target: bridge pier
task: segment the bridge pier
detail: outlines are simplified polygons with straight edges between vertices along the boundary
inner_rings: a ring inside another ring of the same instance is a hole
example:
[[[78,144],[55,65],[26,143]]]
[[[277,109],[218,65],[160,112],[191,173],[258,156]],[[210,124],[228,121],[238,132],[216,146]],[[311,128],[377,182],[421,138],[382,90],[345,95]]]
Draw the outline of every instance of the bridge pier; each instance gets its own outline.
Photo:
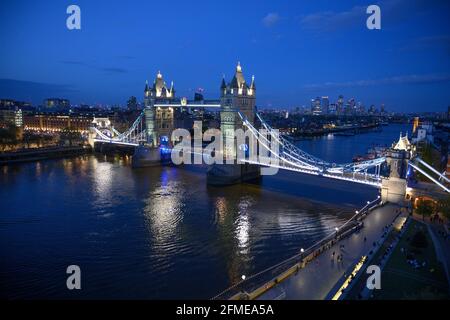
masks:
[[[160,166],[162,163],[161,153],[159,147],[156,147],[140,145],[135,148],[135,151],[132,157],[132,167],[136,168],[156,166]]]
[[[214,164],[208,167],[207,174],[207,183],[211,185],[219,186],[236,184],[249,181],[256,180],[260,178],[261,174],[260,166],[246,163],[244,164]]]

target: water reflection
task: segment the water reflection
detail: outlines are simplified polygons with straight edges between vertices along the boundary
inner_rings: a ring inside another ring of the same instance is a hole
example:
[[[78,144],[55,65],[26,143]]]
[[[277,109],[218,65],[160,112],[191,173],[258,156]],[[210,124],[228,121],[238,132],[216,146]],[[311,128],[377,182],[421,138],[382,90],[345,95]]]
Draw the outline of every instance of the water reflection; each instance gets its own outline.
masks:
[[[93,156],[68,160],[58,160],[9,168],[6,175],[15,179],[3,179],[6,188],[0,188],[0,200],[6,212],[12,213],[0,229],[0,237],[10,244],[4,249],[5,263],[0,269],[14,276],[17,272],[17,265],[31,266],[43,274],[54,274],[59,261],[71,263],[76,255],[77,262],[87,268],[92,286],[83,291],[82,296],[98,298],[107,297],[107,292],[114,292],[117,298],[209,298],[240,279],[243,274],[251,275],[298,252],[300,247],[307,247],[343,220],[335,214],[335,208],[309,202],[296,197],[287,196],[286,179],[281,179],[281,191],[274,192],[258,185],[245,184],[221,188],[207,187],[204,173],[191,173],[183,168],[159,167],[136,170],[127,165],[126,159]],[[24,273],[19,274],[24,285],[19,287],[15,281],[9,279],[5,286],[19,296],[26,296],[30,291],[41,296],[62,297],[68,290],[62,290],[56,280],[30,272],[24,267]],[[23,223],[29,216],[43,218],[42,208],[48,209],[45,219],[33,219],[33,223]],[[293,182],[298,183],[297,178],[289,176]],[[29,199],[29,203],[23,203],[24,196]],[[40,253],[37,260],[34,252]],[[113,276],[115,281],[106,281]]]
[[[238,217],[235,223],[236,228],[235,231],[236,238],[239,250],[239,253],[245,255],[249,253],[249,249],[250,227],[249,210],[253,202],[251,197],[244,197],[239,200],[238,206]]]
[[[171,180],[167,171],[163,170],[160,177],[161,184],[149,193],[147,199],[145,200],[144,215],[147,220],[147,224],[152,238],[152,244],[160,251],[169,253],[175,249],[174,245],[177,241],[178,234],[176,232],[183,219],[184,211],[183,213],[184,202],[183,204],[184,190],[182,183],[176,180]]]
[[[109,200],[113,182],[114,169],[111,163],[105,162],[100,162],[94,161],[93,164],[95,170],[95,174],[93,174],[93,189],[99,204],[102,204]]]

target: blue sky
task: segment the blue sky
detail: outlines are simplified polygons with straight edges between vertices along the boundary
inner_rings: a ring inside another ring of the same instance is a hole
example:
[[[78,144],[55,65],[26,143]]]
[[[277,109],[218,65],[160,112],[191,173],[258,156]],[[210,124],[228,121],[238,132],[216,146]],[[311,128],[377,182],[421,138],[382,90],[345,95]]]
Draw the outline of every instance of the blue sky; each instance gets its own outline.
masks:
[[[340,93],[347,99],[353,97],[367,105],[384,103],[389,110],[402,111],[444,111],[450,103],[450,2],[442,0],[325,1],[261,1],[190,1],[182,0],[160,1],[85,1],[81,0],[61,1],[0,1],[0,97],[31,101],[38,105],[44,97],[54,96],[67,97],[74,103],[124,104],[129,96],[134,95],[142,100],[145,80],[152,81],[159,69],[168,83],[173,80],[178,95],[192,97],[196,88],[203,87],[208,98],[218,97],[220,83],[223,73],[228,80],[232,77],[236,63],[240,61],[247,80],[255,74],[257,87],[257,105],[261,107],[290,107],[310,104],[310,99],[320,95],[328,95],[333,102]],[[379,4],[382,16],[382,30],[367,30],[365,9],[371,4]],[[81,30],[67,30],[66,25],[66,9],[71,3],[81,7]]]

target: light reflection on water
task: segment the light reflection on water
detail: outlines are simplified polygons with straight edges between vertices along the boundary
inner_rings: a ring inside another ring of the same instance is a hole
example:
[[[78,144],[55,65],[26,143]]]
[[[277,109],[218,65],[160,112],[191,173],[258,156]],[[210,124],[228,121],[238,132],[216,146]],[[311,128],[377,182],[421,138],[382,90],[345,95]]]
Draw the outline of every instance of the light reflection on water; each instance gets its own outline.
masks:
[[[145,202],[144,213],[152,239],[153,245],[157,248],[163,249],[166,248],[171,248],[173,241],[175,241],[177,236],[176,231],[183,218],[183,212],[182,208],[183,204],[183,191],[179,188],[180,183],[176,181],[168,181],[164,178],[161,186],[150,192]]]
[[[207,187],[204,173],[170,167],[135,170],[114,159],[106,160],[102,157],[81,157],[72,159],[46,161],[39,164],[25,164],[14,168],[10,167],[1,177],[0,200],[4,209],[0,218],[0,234],[5,262],[1,268],[1,274],[7,276],[6,287],[11,297],[72,297],[56,281],[64,281],[65,274],[60,272],[64,266],[75,262],[86,269],[85,274],[91,285],[83,287],[81,298],[121,298],[125,297],[148,298],[208,298],[240,279],[242,274],[251,274],[297,252],[300,245],[305,247],[323,236],[345,218],[335,214],[336,207],[306,201],[302,199],[262,189],[253,185],[240,185],[223,188]],[[28,179],[29,174],[38,175],[38,179]],[[29,272],[30,264],[38,273]],[[32,223],[24,223],[25,216]]]
[[[118,157],[89,156],[70,159],[54,160],[3,167],[0,173],[0,246],[3,260],[0,266],[0,278],[4,279],[1,295],[10,298],[81,298],[209,298],[240,279],[241,275],[250,275],[291,256],[329,233],[349,217],[357,206],[374,197],[362,187],[354,188],[336,181],[326,188],[323,180],[282,172],[273,177],[265,177],[260,185],[245,184],[221,188],[207,186],[204,171],[190,168],[157,167],[136,170],[131,168],[129,159]],[[65,289],[65,266],[76,263],[82,267],[85,284],[82,291],[75,296]],[[315,147],[326,155],[338,147],[326,145],[326,140],[333,144],[340,140],[326,137]],[[349,203],[344,208],[332,203]],[[339,157],[347,159],[352,155],[348,153]]]

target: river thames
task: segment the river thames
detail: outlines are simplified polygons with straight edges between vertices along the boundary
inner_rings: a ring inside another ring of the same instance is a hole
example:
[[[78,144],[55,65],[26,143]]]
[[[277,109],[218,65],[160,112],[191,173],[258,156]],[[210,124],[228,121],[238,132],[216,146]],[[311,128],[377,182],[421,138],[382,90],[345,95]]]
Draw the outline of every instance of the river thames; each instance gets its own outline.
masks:
[[[327,235],[352,215],[354,211],[378,196],[378,190],[372,187],[289,172],[280,172],[276,175],[263,177],[262,182],[218,188],[206,185],[205,167],[158,167],[132,170],[130,157],[92,155],[67,159],[44,161],[0,167],[0,196],[1,296],[9,299],[24,298],[48,298],[187,299],[210,298],[238,280],[243,275],[250,275],[293,255]],[[354,155],[363,154],[374,144],[390,145],[410,128],[405,125],[389,125],[380,132],[373,132],[347,137],[328,136],[296,142],[302,149],[325,160],[340,163],[351,162]],[[80,265],[82,277],[82,290],[69,291],[66,287],[66,268],[70,265]]]

